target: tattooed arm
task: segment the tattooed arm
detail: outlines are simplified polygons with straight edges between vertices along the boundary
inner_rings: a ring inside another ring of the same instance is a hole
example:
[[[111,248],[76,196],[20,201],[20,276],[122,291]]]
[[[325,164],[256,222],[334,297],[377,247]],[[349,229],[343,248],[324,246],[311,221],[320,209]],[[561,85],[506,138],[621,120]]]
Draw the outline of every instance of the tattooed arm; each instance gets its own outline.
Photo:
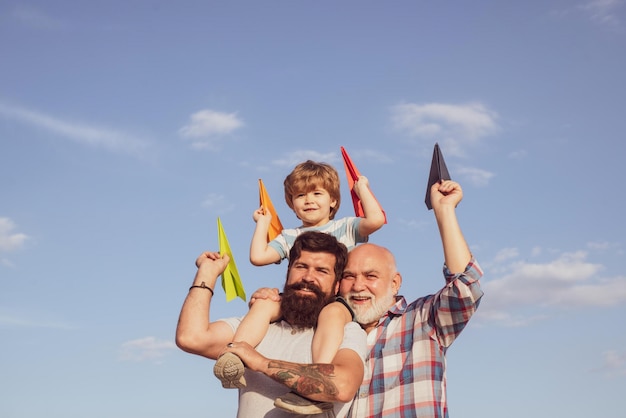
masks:
[[[302,364],[279,360],[275,360],[266,358],[245,342],[237,342],[225,350],[238,355],[249,369],[262,373],[276,381],[285,385],[290,389],[310,399],[321,401],[349,402],[353,399],[363,378],[363,362],[357,353],[351,349],[343,348],[338,351],[331,363],[317,364]]]

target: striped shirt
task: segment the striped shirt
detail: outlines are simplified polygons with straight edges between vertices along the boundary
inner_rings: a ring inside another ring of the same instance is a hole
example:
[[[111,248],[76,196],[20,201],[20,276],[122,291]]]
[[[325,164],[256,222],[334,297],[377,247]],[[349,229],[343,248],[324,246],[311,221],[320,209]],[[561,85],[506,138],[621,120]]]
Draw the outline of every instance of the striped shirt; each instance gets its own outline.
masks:
[[[356,217],[345,217],[337,220],[331,220],[322,226],[310,227],[302,227],[290,229],[283,229],[280,235],[273,240],[269,242],[269,246],[274,249],[280,254],[281,260],[288,258],[289,252],[295,241],[296,237],[304,232],[311,231],[317,231],[327,233],[337,238],[337,240],[345,245],[349,251],[359,243],[363,243],[368,241],[368,237],[363,237],[359,235],[359,224],[362,218]]]
[[[435,294],[420,298],[408,305],[404,297],[399,296],[396,303],[380,320],[378,326],[368,334],[368,347],[369,353],[366,363],[364,380],[355,397],[349,416],[354,418],[391,417],[448,418],[446,392],[446,350],[462,331],[477,308],[483,293],[478,282],[483,273],[473,257],[464,272],[454,276],[444,265],[445,287]]]

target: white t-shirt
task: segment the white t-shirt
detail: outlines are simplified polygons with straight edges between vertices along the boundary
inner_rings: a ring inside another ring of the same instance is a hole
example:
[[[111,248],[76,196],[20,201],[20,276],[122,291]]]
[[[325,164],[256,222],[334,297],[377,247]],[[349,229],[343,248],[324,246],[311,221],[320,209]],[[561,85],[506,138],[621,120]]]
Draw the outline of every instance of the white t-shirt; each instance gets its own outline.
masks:
[[[237,418],[282,418],[293,417],[294,415],[273,405],[275,399],[279,396],[289,392],[288,388],[261,373],[253,372],[246,368],[245,377],[248,386],[239,390],[239,405]],[[312,363],[311,346],[314,330],[296,331],[285,320],[271,324],[265,337],[256,348],[258,352],[268,358],[306,364]],[[363,329],[355,322],[350,322],[344,326],[344,337],[340,349],[344,348],[351,349],[357,353],[363,362],[366,354],[366,335]],[[334,402],[334,411],[314,416],[320,418],[345,417],[352,402],[346,403]],[[235,331],[241,322],[241,318],[224,319]]]

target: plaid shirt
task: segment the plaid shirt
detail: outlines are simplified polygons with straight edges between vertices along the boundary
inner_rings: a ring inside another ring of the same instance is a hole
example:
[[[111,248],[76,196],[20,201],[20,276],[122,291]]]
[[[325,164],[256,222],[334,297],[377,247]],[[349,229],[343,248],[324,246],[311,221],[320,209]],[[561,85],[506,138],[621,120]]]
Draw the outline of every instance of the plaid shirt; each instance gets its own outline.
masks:
[[[368,334],[368,346],[371,350],[366,361],[364,380],[358,391],[348,416],[353,418],[394,417],[448,418],[446,392],[446,351],[463,329],[476,309],[483,294],[479,282],[482,272],[473,257],[463,273],[454,275],[444,266],[446,286],[435,294],[420,298],[408,305],[404,297],[399,296],[397,302],[381,319],[377,327]]]

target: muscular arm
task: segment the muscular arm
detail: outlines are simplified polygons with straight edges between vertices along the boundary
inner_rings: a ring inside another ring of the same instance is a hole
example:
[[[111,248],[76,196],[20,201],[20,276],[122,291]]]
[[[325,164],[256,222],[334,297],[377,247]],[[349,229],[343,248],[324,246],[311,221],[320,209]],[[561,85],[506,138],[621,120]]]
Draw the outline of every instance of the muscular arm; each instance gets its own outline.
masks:
[[[341,349],[337,353],[331,364],[315,364],[305,365],[275,360],[270,360],[264,373],[270,377],[302,395],[315,400],[328,401],[348,402],[352,400],[363,378],[363,363],[354,351],[347,349]]]
[[[240,357],[249,369],[262,373],[276,381],[285,385],[292,390],[308,398],[321,401],[327,401],[348,402],[352,400],[363,378],[363,362],[355,351],[345,348],[339,350],[331,363],[302,364],[279,360],[268,359],[256,351],[247,343],[240,342],[227,349]]]
[[[182,306],[176,331],[176,343],[178,347],[187,352],[209,358],[216,359],[226,344],[232,341],[234,333],[228,324],[220,321],[210,322],[210,307],[213,296],[211,292],[204,288],[191,288]],[[226,254],[222,259],[218,253],[204,252],[196,261],[198,269],[193,282],[193,286],[206,286],[214,290],[217,278],[224,270],[230,260]]]

